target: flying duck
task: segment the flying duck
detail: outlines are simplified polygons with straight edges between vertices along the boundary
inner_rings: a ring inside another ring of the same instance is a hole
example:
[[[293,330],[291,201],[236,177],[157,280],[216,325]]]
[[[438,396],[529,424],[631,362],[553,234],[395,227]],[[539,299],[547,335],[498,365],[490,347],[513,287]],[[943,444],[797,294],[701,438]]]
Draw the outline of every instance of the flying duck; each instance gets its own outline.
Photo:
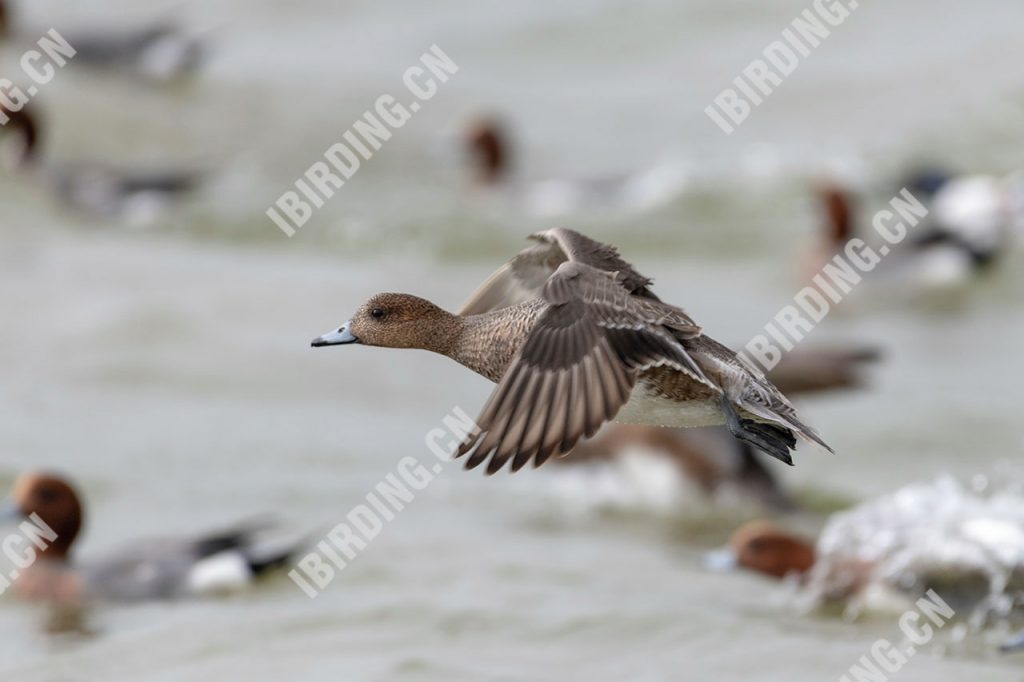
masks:
[[[758,369],[745,363],[737,354],[708,336],[681,308],[662,302],[649,288],[652,282],[619,257],[617,250],[569,229],[556,228],[531,235],[537,244],[526,249],[496,271],[455,315],[410,294],[382,293],[371,298],[342,326],[313,340],[313,347],[349,344],[430,350],[447,356],[498,384],[476,422],[478,429],[461,444],[455,456],[469,455],[465,466],[471,469],[487,461],[487,473],[494,473],[510,462],[514,472],[531,462],[538,467],[553,456],[569,452],[581,438],[593,436],[602,424],[611,421],[681,427],[724,425],[736,437],[791,465],[797,435],[832,451],[814,430],[800,421],[793,406]]]

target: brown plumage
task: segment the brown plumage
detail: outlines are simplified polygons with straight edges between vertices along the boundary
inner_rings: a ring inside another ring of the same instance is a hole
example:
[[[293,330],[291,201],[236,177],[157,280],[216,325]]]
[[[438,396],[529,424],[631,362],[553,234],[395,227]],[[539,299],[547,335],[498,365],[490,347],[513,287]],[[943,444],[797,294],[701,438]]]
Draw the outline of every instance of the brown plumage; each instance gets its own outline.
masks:
[[[742,526],[733,533],[729,544],[739,566],[780,579],[792,574],[803,576],[814,566],[816,556],[814,546],[806,539],[790,534],[763,520],[754,520]]]
[[[479,181],[488,185],[495,184],[506,178],[509,169],[508,148],[502,126],[497,121],[490,119],[480,119],[470,129],[466,138],[467,147]]]
[[[35,514],[57,534],[55,539],[35,554],[40,558],[62,560],[66,559],[72,545],[80,532],[83,521],[83,512],[81,503],[77,494],[72,486],[58,476],[46,473],[34,473],[22,476],[16,482],[12,495],[16,506],[25,517]]]
[[[847,347],[795,349],[784,355],[776,366],[769,372],[769,377],[775,386],[787,395],[807,394],[862,387],[865,380],[863,371],[865,366],[878,361],[883,356],[879,348],[872,346],[849,346]]]
[[[825,230],[829,240],[829,246],[833,248],[840,248],[855,235],[854,214],[853,200],[849,192],[838,184],[829,182],[819,186],[818,192],[826,220]]]
[[[478,430],[462,444],[455,456],[469,455],[466,467],[473,468],[488,460],[487,473],[498,471],[510,461],[513,472],[531,461],[538,466],[552,456],[567,453],[582,437],[593,435],[601,425],[613,419],[670,426],[727,424],[733,433],[791,464],[788,450],[795,445],[792,431],[827,448],[814,431],[800,423],[792,406],[757,370],[744,366],[730,350],[706,336],[683,310],[660,301],[649,288],[651,282],[619,257],[615,249],[561,227],[532,235],[538,245],[527,248],[491,276],[456,316],[409,294],[382,294],[371,299],[341,329],[314,340],[314,346],[350,343],[431,350],[448,356],[499,384],[477,420]]]
[[[25,105],[20,110],[16,111],[0,106],[0,114],[9,118],[4,127],[18,135],[23,146],[16,162],[20,165],[26,165],[37,159],[39,155],[39,132],[37,119],[29,107]]]
[[[7,7],[7,4],[5,0],[0,0],[0,39],[9,38],[11,33],[11,23],[10,14]]]

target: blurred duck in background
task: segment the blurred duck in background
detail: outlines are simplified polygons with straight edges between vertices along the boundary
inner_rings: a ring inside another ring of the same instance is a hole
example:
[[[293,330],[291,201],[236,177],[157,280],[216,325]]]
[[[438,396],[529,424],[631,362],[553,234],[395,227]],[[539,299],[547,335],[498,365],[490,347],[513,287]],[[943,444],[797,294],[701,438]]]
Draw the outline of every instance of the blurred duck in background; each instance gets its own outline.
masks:
[[[1000,648],[1004,653],[1015,653],[1024,651],[1024,630],[1022,630],[1006,641]]]
[[[750,500],[770,510],[784,512],[796,510],[799,506],[749,444],[733,438],[722,428],[681,429],[612,423],[593,438],[582,442],[564,457],[554,461],[570,471],[562,471],[556,485],[563,494],[593,506],[638,506],[669,507],[687,497],[688,490],[696,489],[703,502]],[[784,394],[792,396],[857,388],[864,384],[866,367],[880,358],[879,350],[871,347],[798,349],[786,354],[767,376]]]
[[[923,171],[908,180],[906,186],[928,210],[925,220],[911,230],[904,243],[893,246],[893,251],[870,275],[871,280],[885,283],[889,292],[895,284],[910,294],[947,290],[968,284],[993,269],[1010,248],[1014,231],[1024,218],[1024,184],[1016,177],[971,176],[949,177],[937,171]],[[834,181],[825,181],[816,188],[824,217],[824,238],[807,267],[806,277],[810,278],[853,238],[859,237],[871,244],[873,240],[858,227],[857,200],[851,191]]]
[[[978,477],[970,489],[948,475],[927,483],[912,484],[832,516],[816,542],[759,519],[736,529],[727,547],[707,555],[708,568],[723,569],[738,566],[779,579],[790,576],[800,581],[804,595],[814,605],[841,604],[850,616],[865,611],[901,612],[932,588],[957,612],[957,617],[980,626],[1023,617],[1020,608],[1024,601],[1024,498],[1019,480],[1003,475],[996,486]]]
[[[194,170],[158,170],[146,171],[123,169],[99,162],[45,163],[43,156],[43,134],[40,120],[31,106],[25,105],[20,111],[0,110],[11,119],[0,131],[4,161],[10,172],[33,179],[50,189],[61,203],[70,209],[101,218],[119,218],[133,225],[144,225],[151,222],[178,200],[199,187],[202,175]]]
[[[474,181],[477,187],[514,204],[526,213],[538,217],[549,218],[591,211],[613,211],[628,214],[650,211],[670,203],[689,186],[690,170],[682,163],[663,163],[638,173],[585,178],[559,177],[527,182],[517,176],[512,147],[506,126],[495,118],[481,118],[470,125],[466,131],[464,144]]]
[[[198,35],[191,35],[171,21],[162,21],[145,27],[121,31],[113,31],[97,29],[78,30],[55,26],[58,32],[77,52],[69,61],[74,64],[137,75],[154,82],[168,81],[191,74],[202,64],[206,50],[203,42]],[[18,43],[33,44],[45,33],[45,29],[33,30],[17,28],[10,1],[0,0],[0,39]]]
[[[88,563],[71,562],[71,549],[83,525],[83,506],[74,488],[60,476],[44,473],[30,473],[19,477],[14,485],[12,505],[5,514],[5,520],[34,524],[33,538],[46,545],[35,552],[35,561],[20,571],[14,581],[15,592],[20,598],[49,602],[60,605],[74,605],[89,601],[129,601],[186,597],[234,591],[249,585],[258,577],[273,569],[288,565],[301,548],[294,544],[286,548],[258,547],[256,537],[261,527],[253,524],[187,539],[161,539],[133,543],[122,551]],[[49,537],[39,520],[50,530]]]

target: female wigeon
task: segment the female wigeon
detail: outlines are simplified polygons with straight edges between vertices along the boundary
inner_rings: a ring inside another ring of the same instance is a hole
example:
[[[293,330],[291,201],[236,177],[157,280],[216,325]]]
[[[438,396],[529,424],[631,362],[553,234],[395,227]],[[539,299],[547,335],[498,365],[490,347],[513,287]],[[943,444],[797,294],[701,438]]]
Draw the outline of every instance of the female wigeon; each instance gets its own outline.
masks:
[[[482,189],[502,195],[530,215],[548,218],[591,210],[637,213],[655,209],[677,198],[689,185],[690,171],[681,163],[662,163],[638,173],[579,178],[557,177],[534,181],[524,181],[516,174],[507,127],[495,118],[481,118],[468,126],[464,143],[474,181]]]
[[[407,294],[382,293],[370,298],[345,325],[312,341],[313,346],[352,344],[430,350],[447,356],[498,384],[476,423],[479,428],[465,439],[455,456],[469,455],[467,469],[488,461],[487,473],[495,473],[511,460],[512,472],[532,461],[538,467],[550,457],[568,452],[583,436],[591,437],[601,425],[615,418],[623,422],[683,427],[725,424],[733,435],[790,464],[796,434],[831,451],[814,430],[802,423],[791,403],[755,368],[746,365],[735,353],[706,335],[683,310],[659,300],[649,288],[651,282],[620,258],[616,249],[560,227],[531,236],[538,244],[526,249],[494,273],[455,315],[426,300]]]
[[[20,476],[14,485],[12,505],[6,514],[7,520],[29,519],[35,523],[42,522],[39,538],[53,537],[35,551],[33,563],[20,571],[14,581],[16,594],[27,599],[71,603],[95,600],[116,601],[175,598],[236,589],[250,583],[268,570],[288,564],[299,548],[256,548],[256,526],[242,527],[192,538],[153,540],[133,543],[122,551],[88,563],[71,562],[71,549],[83,525],[83,506],[74,487],[61,477],[46,473],[31,473]]]
[[[44,163],[41,123],[33,107],[26,105],[17,111],[0,109],[10,119],[0,132],[0,136],[7,135],[12,146],[8,152],[9,164],[14,172],[25,175],[46,185],[66,207],[103,218],[118,217],[132,223],[145,223],[173,203],[198,188],[202,174],[193,170],[140,171],[117,168],[103,163],[87,162],[56,164]]]
[[[732,500],[734,493],[777,511],[791,511],[799,506],[747,442],[732,438],[725,429],[677,429],[642,425],[613,423],[605,426],[594,438],[582,440],[572,451],[554,462],[580,471],[590,477],[600,476],[610,494],[605,499],[599,495],[589,499],[600,503],[650,499],[656,501],[685,499],[687,489],[695,488],[702,498]],[[797,348],[787,354],[766,376],[784,394],[791,397],[856,388],[864,383],[864,367],[880,358],[875,347],[852,346],[845,348]],[[668,476],[658,460],[667,461],[673,467]],[[575,478],[568,482],[580,489]]]
[[[166,81],[193,73],[202,63],[206,49],[199,35],[191,35],[172,22],[164,21],[145,27],[124,31],[94,29],[83,31],[65,30],[63,26],[55,26],[62,36],[76,51],[69,63],[136,74],[152,81]],[[0,0],[0,40],[14,40],[26,43],[37,41],[44,31],[16,30],[9,1]]]

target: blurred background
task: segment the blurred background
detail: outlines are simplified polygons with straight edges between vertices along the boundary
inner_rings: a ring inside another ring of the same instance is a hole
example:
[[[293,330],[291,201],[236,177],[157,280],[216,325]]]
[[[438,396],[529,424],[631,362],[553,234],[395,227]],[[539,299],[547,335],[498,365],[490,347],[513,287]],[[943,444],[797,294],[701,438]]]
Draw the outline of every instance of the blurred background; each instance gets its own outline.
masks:
[[[71,61],[31,100],[39,137],[36,164],[18,164],[19,133],[0,129],[0,148],[13,160],[0,173],[0,278],[4,330],[0,337],[0,484],[40,467],[61,471],[80,486],[89,509],[78,555],[87,559],[136,536],[195,533],[266,512],[300,532],[319,532],[338,522],[404,456],[429,457],[422,438],[456,405],[475,415],[492,386],[440,356],[362,348],[311,351],[309,340],[341,322],[377,291],[409,291],[453,309],[533,231],[564,224],[613,245],[716,338],[739,349],[802,287],[829,225],[819,194],[823,183],[847,188],[862,224],[920,170],[1005,179],[1021,167],[1024,102],[1024,6],[1000,1],[911,1],[856,9],[732,135],[724,135],[703,110],[809,4],[753,1],[363,2],[241,0],[143,4],[122,0],[8,2],[0,75],[26,86],[19,56],[48,29],[93,36],[171,22],[202,42],[202,57],[189,73],[167,80],[123,64],[110,68]],[[664,495],[664,469],[598,473],[556,466],[487,478],[451,465],[315,600],[281,576],[252,592],[220,598],[97,608],[75,629],[53,628],[39,607],[5,596],[0,611],[0,668],[5,678],[25,680],[329,679],[446,680],[628,679],[837,680],[880,636],[898,641],[897,617],[826,613],[800,607],[800,581],[778,583],[757,574],[709,572],[701,559],[745,520],[766,515],[811,538],[843,507],[948,475],[965,495],[1007,494],[1002,518],[1024,523],[1019,413],[1024,272],[1019,248],[1007,238],[992,264],[930,291],[911,277],[869,281],[807,337],[807,347],[871,347],[881,354],[859,388],[797,401],[837,454],[801,446],[793,468],[761,458],[803,511],[782,514],[745,495],[710,495],[691,486]],[[290,239],[263,214],[383,93],[409,100],[401,75],[436,43],[460,70]],[[905,680],[1022,680],[1021,657],[995,652],[1013,619],[948,627],[898,674]],[[537,208],[526,189],[533,180],[639,175],[658,168],[659,201],[614,205],[585,200]],[[499,121],[509,163],[507,190],[481,182],[466,136],[485,119]],[[170,200],[121,206],[126,181],[114,173],[144,174]]]

